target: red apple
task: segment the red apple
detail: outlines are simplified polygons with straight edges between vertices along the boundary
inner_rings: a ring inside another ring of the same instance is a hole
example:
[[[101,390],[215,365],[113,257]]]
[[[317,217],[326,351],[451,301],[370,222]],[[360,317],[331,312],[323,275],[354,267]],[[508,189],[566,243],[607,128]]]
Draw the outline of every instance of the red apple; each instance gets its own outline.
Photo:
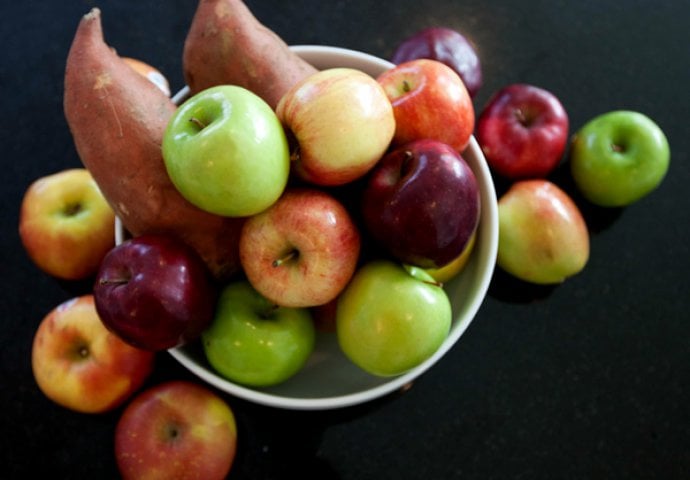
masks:
[[[298,175],[310,182],[321,185],[341,185],[352,181],[367,173],[386,151],[395,132],[395,120],[390,102],[380,85],[373,78],[361,71],[349,68],[331,68],[313,74],[297,84],[282,97],[276,109],[277,115],[296,140],[297,145],[292,154],[294,168]]]
[[[83,279],[94,274],[104,256],[114,245],[114,214],[88,170],[80,168],[66,170],[40,178],[31,184],[26,191],[22,201],[19,222],[19,233],[22,243],[33,262],[43,271],[56,277],[69,280]]]
[[[516,179],[545,177],[557,166],[567,145],[569,124],[568,115],[558,98],[549,91],[532,85],[522,84],[513,84],[505,87],[492,96],[477,120],[477,140],[490,167],[497,173],[507,178]]]
[[[162,480],[186,478],[192,479],[217,480],[226,478],[234,461],[237,444],[237,430],[234,415],[228,404],[208,388],[190,382],[175,380],[154,386],[136,396],[123,412],[115,430],[115,453],[117,465],[124,480],[135,479]]]
[[[407,38],[397,46],[392,56],[391,61],[396,64],[420,58],[426,58],[440,61],[453,69],[462,79],[470,95],[474,97],[482,85],[482,72],[479,57],[472,43],[458,31],[447,27],[428,27]]]
[[[111,410],[123,403],[142,385],[152,371],[154,359],[153,353],[130,346],[105,328],[96,312],[93,295],[84,295],[69,300],[59,305],[47,314],[38,327],[33,341],[31,359],[34,377],[41,391],[51,400],[64,407],[84,413],[99,413]]]
[[[507,272],[522,280],[537,284],[553,284],[560,283],[583,269],[589,258],[589,236],[587,227],[579,208],[566,193],[553,183],[542,179],[516,181],[498,201],[499,225],[499,238],[497,264]]]
[[[240,239],[240,260],[248,279],[257,291],[270,300],[281,306],[302,307],[321,305],[334,299],[346,285],[354,272],[360,252],[360,233],[345,207],[331,195],[323,191],[307,188],[287,190],[275,204],[263,212],[248,219],[243,228]]]
[[[213,319],[217,290],[203,261],[190,247],[171,236],[149,234],[130,239],[113,248],[104,258],[95,282],[94,293],[97,309],[106,327],[132,345],[154,351],[158,351],[181,345],[197,338]]]
[[[480,210],[480,196],[477,181],[473,172],[457,150],[442,142],[427,139],[411,142],[391,152],[382,159],[372,172],[363,195],[362,210],[367,231],[394,256],[403,262],[426,268],[437,268],[445,265],[460,256],[477,228]]]
[[[418,59],[402,63],[383,73],[377,79],[384,89],[392,104],[396,125],[393,143],[398,146],[414,140],[429,138],[444,142],[461,152],[465,149],[473,132],[475,123],[475,114],[471,98],[462,80],[454,70],[439,61],[427,59]]]

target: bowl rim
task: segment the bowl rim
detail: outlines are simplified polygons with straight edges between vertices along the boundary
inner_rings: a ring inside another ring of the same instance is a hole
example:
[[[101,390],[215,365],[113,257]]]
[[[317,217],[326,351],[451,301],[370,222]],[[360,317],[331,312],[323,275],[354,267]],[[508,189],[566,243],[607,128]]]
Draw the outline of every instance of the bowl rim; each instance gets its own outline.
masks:
[[[488,165],[473,134],[467,147],[479,161],[474,175],[483,177],[482,185],[487,188],[480,189],[482,210],[478,234],[481,238],[487,253],[476,267],[482,274],[480,283],[474,286],[475,293],[464,309],[464,321],[458,322],[455,313],[449,334],[437,351],[418,366],[402,374],[391,377],[389,381],[352,393],[334,396],[308,398],[279,395],[255,389],[235,383],[222,377],[205,366],[201,365],[184,350],[185,346],[171,348],[167,352],[193,374],[222,391],[253,403],[279,408],[295,410],[326,410],[353,406],[377,399],[404,388],[429,369],[454,346],[472,322],[484,301],[493,275],[498,245],[498,210],[495,188]],[[289,47],[308,61],[313,57],[336,54],[347,60],[357,63],[366,61],[381,69],[394,67],[392,63],[367,53],[340,47],[304,44]],[[124,230],[120,220],[116,215],[115,224],[115,240],[117,245],[125,240]],[[190,89],[186,85],[173,95],[172,100],[178,105],[189,96]]]

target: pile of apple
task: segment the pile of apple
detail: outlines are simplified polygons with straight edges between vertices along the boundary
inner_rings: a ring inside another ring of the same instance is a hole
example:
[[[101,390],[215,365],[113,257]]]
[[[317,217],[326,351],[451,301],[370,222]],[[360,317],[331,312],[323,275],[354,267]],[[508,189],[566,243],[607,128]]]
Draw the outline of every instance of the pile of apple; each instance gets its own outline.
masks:
[[[473,46],[455,30],[439,28],[428,29],[402,42],[392,58],[396,65],[375,79],[351,67],[316,71],[293,55],[283,77],[264,65],[272,82],[263,88],[248,76],[213,86],[213,61],[186,62],[199,68],[188,78],[192,93],[178,106],[169,101],[170,89],[161,73],[136,59],[119,58],[101,40],[99,11],[85,16],[70,54],[83,64],[112,61],[116,68],[86,86],[109,113],[82,117],[84,98],[74,95],[84,76],[68,60],[65,109],[85,169],[72,169],[40,179],[29,187],[21,207],[20,234],[28,254],[44,271],[67,280],[96,276],[92,293],[63,303],[47,315],[35,334],[32,362],[38,386],[55,402],[78,411],[99,412],[119,406],[141,386],[152,369],[154,353],[199,340],[210,365],[226,379],[261,388],[283,382],[300,370],[312,353],[317,330],[335,330],[342,351],[355,364],[374,375],[398,375],[415,367],[431,356],[447,337],[452,321],[451,305],[442,285],[463,269],[475,242],[481,207],[476,177],[461,155],[476,128],[472,98],[482,83],[480,63]],[[582,270],[590,254],[587,227],[578,207],[562,189],[547,180],[566,150],[569,124],[565,109],[552,93],[533,86],[515,83],[495,93],[477,120],[476,137],[493,172],[514,182],[499,201],[499,265],[514,276],[535,283],[558,283]],[[573,137],[570,167],[576,184],[587,199],[598,205],[623,206],[643,197],[659,185],[669,165],[668,143],[658,126],[640,113],[620,111],[594,118]],[[129,405],[117,429],[118,464],[123,472],[134,472],[137,446],[128,432],[166,427],[170,439],[181,434],[169,419],[181,416],[209,428],[208,435],[227,439],[207,467],[223,477],[234,458],[236,432],[232,413],[217,396],[202,387],[174,382],[143,393]],[[134,108],[153,102],[160,108],[113,114],[99,89],[116,99],[118,88]],[[257,23],[239,0],[200,2],[200,8],[225,1],[252,30]],[[131,236],[114,246],[113,227],[116,214]],[[290,52],[263,27],[260,41]],[[97,133],[113,142],[130,141],[105,153]],[[183,415],[176,406],[199,405]],[[151,110],[161,115],[149,130]],[[127,156],[144,158],[144,163],[126,162]]]

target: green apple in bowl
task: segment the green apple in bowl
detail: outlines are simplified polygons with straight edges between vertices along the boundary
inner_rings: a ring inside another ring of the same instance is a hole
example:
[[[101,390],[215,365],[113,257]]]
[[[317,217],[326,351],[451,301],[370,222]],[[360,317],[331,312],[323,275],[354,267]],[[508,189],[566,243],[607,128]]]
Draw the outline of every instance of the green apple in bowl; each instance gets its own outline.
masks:
[[[221,85],[200,92],[185,101],[171,118],[164,134],[162,149],[166,169],[173,184],[188,201],[202,209],[221,216],[242,217],[255,214],[265,209],[279,198],[287,183],[290,167],[289,148],[283,127],[275,114],[265,101],[247,89],[231,85]]]
[[[448,335],[452,320],[451,303],[441,285],[422,269],[417,267],[406,267],[387,260],[375,260],[361,267],[355,274],[351,282],[339,298],[336,313],[336,327],[339,344],[346,356],[364,370],[374,375],[389,376],[402,374],[421,364],[436,352]]]
[[[646,115],[634,111],[618,110],[599,115],[588,122],[573,136],[571,152],[571,171],[574,180],[581,193],[591,202],[597,205],[607,207],[620,207],[628,205],[644,197],[656,189],[666,175],[670,161],[670,148],[666,137],[660,127]]]
[[[212,323],[202,334],[202,344],[207,360],[214,369],[224,377],[240,384],[258,387],[263,387],[281,383],[299,371],[305,363],[314,348],[315,330],[309,310],[305,308],[278,307],[260,294],[246,281],[237,281],[228,285],[222,290],[217,304],[215,317]]]

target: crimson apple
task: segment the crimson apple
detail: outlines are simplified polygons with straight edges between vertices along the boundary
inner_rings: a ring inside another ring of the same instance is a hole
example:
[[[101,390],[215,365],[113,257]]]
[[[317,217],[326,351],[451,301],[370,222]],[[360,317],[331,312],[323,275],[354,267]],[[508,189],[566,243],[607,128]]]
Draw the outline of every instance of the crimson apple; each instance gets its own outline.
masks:
[[[254,288],[265,297],[281,306],[300,307],[316,306],[333,300],[345,286],[354,272],[360,253],[360,232],[345,207],[331,194],[312,188],[294,188],[286,191],[276,203],[263,212],[247,219],[240,236],[240,260],[247,277]]]
[[[173,380],[152,387],[136,396],[123,412],[116,426],[114,443],[116,461],[123,480],[136,479],[163,480],[185,478],[220,480],[226,478],[234,461],[237,445],[237,429],[234,415],[229,405],[220,397],[208,388],[187,381]]]
[[[448,66],[436,60],[424,59],[417,59],[397,65],[378,76],[377,80],[382,85],[392,104],[395,117],[395,135],[393,139],[394,145],[398,146],[414,140],[429,138],[445,142],[461,152],[466,148],[475,126],[475,113],[471,98],[464,84],[458,74]]]
[[[39,178],[30,185],[24,195],[21,205],[19,223],[19,235],[26,252],[32,260],[42,271],[59,278],[69,280],[80,280],[95,274],[103,257],[114,245],[114,213],[88,170],[81,168],[65,170]]]
[[[148,234],[127,240],[114,248],[104,258],[96,278],[94,292],[97,309],[105,325],[123,339],[133,345],[153,351],[158,351],[181,345],[199,337],[202,331],[213,319],[217,290],[204,263],[194,250],[172,236]]]
[[[407,38],[397,46],[391,58],[393,64],[398,64],[415,59],[424,58],[440,61],[453,69],[462,79],[470,95],[474,97],[482,85],[482,76],[481,63],[474,45],[462,34],[458,31],[447,27],[430,27],[419,31]]]
[[[379,163],[372,172],[363,194],[362,212],[367,231],[393,255],[403,262],[426,268],[437,268],[449,263],[461,254],[477,228],[480,211],[480,195],[475,175],[458,151],[443,142],[426,139],[411,142],[390,152]]]
[[[548,90],[528,84],[511,84],[501,89],[492,96],[478,118],[476,137],[490,167],[497,173],[507,178],[514,179],[546,177],[557,166],[565,150],[568,137],[569,121],[567,113],[558,98]]]
[[[48,313],[41,322],[37,330],[32,344],[31,363],[34,377],[41,391],[54,402],[69,409],[84,413],[101,413],[116,408],[129,398],[147,379],[153,369],[154,353],[133,347],[105,328],[96,311],[93,295],[89,294],[73,298],[60,304]]]

